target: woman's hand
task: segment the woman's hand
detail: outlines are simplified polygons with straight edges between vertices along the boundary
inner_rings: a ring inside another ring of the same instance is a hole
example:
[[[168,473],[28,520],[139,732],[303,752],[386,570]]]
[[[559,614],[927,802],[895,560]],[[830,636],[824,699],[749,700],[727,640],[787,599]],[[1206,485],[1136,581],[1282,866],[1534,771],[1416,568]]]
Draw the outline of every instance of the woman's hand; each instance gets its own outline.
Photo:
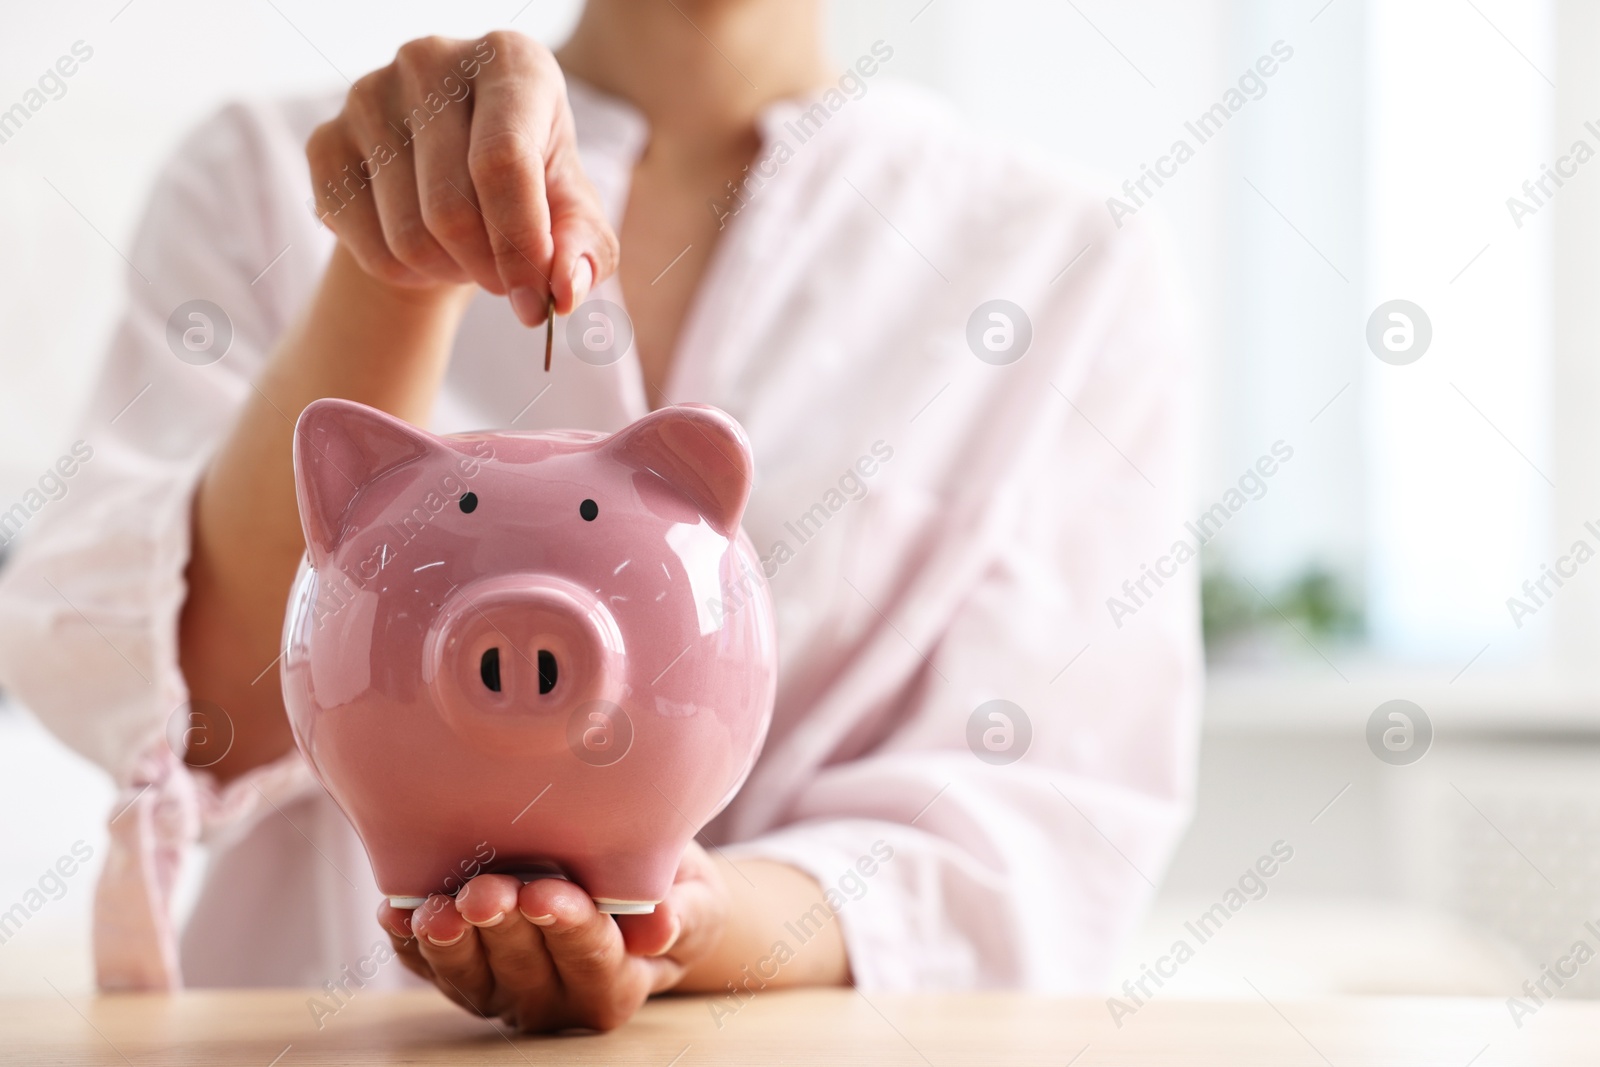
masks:
[[[525,885],[510,875],[485,874],[472,879],[454,899],[436,894],[412,913],[382,904],[378,916],[402,962],[460,1005],[528,1032],[577,1028],[609,1030],[628,1020],[649,995],[674,987],[689,969],[717,948],[729,910],[729,888],[718,865],[692,842],[681,860],[674,886],[652,915],[614,917],[598,912],[591,898],[571,882],[546,878]]]
[[[355,81],[340,115],[316,129],[307,146],[317,212],[367,273],[393,286],[420,288],[473,282],[493,293],[508,294],[518,318],[529,327],[543,322],[550,298],[564,315],[582,301],[594,284],[616,270],[619,243],[579,162],[564,76],[551,52],[528,36],[498,30],[476,41],[428,37],[402,45],[392,63]]]

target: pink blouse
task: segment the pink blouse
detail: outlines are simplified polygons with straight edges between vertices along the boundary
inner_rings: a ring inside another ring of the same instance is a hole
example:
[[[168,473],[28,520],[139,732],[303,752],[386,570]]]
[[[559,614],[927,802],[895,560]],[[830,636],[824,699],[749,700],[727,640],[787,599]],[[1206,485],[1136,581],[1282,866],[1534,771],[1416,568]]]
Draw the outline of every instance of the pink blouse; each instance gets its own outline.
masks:
[[[876,77],[860,93],[778,103],[764,114],[762,159],[738,196],[713,207],[726,225],[680,338],[665,397],[720,405],[748,428],[758,477],[744,526],[774,570],[781,668],[771,735],[747,785],[702,837],[732,859],[767,857],[808,871],[828,892],[858,986],[870,990],[1011,986],[1063,992],[1098,989],[1152,894],[1190,810],[1201,670],[1196,563],[1158,577],[1145,566],[1178,540],[1189,492],[1190,335],[1163,250],[1142,217],[1114,227],[1093,190],[961,128],[924,92]],[[68,494],[33,517],[0,584],[0,680],[63,739],[108,770],[121,790],[96,905],[96,954],[102,986],[319,985],[356,972],[371,986],[412,980],[397,964],[373,965],[378,894],[359,841],[295,752],[224,787],[178,758],[188,699],[176,641],[195,484],[280,335],[313,293],[333,240],[313,219],[303,143],[340,102],[332,98],[229,107],[194,133],[161,176],[133,253],[129,303],[79,434],[94,452],[70,480]],[[649,410],[635,353],[603,366],[577,358],[558,327],[553,372],[542,371],[543,331],[522,329],[503,300],[481,293],[462,326],[431,429],[621,427]],[[633,108],[575,82],[570,88],[583,162],[617,223],[649,129]],[[199,298],[224,310],[232,335],[220,360],[184,350],[185,303]],[[180,936],[170,898],[185,845],[209,846],[203,890]],[[625,304],[615,279],[594,296]]]

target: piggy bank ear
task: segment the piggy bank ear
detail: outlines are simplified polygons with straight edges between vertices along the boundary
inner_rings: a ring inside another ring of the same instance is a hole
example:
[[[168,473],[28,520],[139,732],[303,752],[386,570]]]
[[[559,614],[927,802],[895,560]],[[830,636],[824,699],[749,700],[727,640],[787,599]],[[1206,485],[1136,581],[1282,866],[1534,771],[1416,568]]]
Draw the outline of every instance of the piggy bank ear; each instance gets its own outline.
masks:
[[[399,419],[365,405],[341,399],[320,399],[305,407],[297,423],[294,437],[293,456],[300,517],[313,564],[320,566],[344,538],[347,512],[365,486],[378,475],[425,455],[432,446],[432,437]]]
[[[748,439],[742,427],[729,415],[709,405],[683,404],[655,411],[614,435],[605,446],[621,461],[633,467],[653,471],[689,499],[720,534],[731,537],[739,526],[753,483],[753,461]]]

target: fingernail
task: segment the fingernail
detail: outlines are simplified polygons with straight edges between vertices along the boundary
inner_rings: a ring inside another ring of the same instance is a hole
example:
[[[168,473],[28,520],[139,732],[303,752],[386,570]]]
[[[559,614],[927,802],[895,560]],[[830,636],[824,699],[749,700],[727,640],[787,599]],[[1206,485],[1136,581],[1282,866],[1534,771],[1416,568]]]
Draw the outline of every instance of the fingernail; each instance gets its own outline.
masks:
[[[554,914],[547,914],[539,916],[532,916],[523,911],[523,915],[529,922],[542,927],[546,927],[554,924],[556,920]]]
[[[574,309],[583,302],[587,296],[593,283],[594,277],[594,272],[592,264],[587,256],[580,256],[573,265],[571,274],[572,296],[572,305]]]
[[[666,943],[655,955],[659,956],[667,954],[675,945],[682,932],[682,925],[681,921],[677,916],[673,916],[673,922],[672,931]]]
[[[493,918],[483,922],[478,922],[468,919],[467,921],[476,927],[483,928],[494,927],[503,921],[505,917],[505,913],[497,913]]]
[[[430,935],[426,936],[429,943],[436,947],[449,947],[455,945],[466,935],[464,930],[454,938],[448,941],[442,941],[435,938]]]
[[[542,324],[545,318],[546,302],[534,288],[525,286],[512,289],[508,295],[513,311],[525,326],[532,327]]]
[[[389,924],[385,924],[393,935],[403,940],[409,940],[414,936],[408,926],[404,928],[397,928]]]

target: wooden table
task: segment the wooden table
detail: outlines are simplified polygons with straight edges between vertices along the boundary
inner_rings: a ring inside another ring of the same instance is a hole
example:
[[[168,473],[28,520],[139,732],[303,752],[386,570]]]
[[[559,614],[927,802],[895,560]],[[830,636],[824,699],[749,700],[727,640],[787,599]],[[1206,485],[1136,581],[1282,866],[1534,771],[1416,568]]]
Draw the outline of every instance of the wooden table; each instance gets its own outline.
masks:
[[[1177,1065],[1346,1067],[1356,1065],[1483,1067],[1511,1064],[1600,1064],[1600,1003],[1551,1002],[1516,1028],[1501,1001],[1396,999],[1200,1003],[1157,999],[1115,1027],[1103,1001],[994,994],[950,996],[865,995],[842,990],[759,993],[736,1011],[713,1017],[728,1002],[696,998],[655,1000],[624,1028],[603,1036],[521,1037],[449,1005],[431,990],[397,993],[358,991],[342,1010],[315,1023],[305,990],[186,992],[179,995],[0,1000],[0,1062],[28,1064],[245,1064],[280,1067],[314,1064],[596,1064],[686,1067],[707,1064],[919,1065]]]

